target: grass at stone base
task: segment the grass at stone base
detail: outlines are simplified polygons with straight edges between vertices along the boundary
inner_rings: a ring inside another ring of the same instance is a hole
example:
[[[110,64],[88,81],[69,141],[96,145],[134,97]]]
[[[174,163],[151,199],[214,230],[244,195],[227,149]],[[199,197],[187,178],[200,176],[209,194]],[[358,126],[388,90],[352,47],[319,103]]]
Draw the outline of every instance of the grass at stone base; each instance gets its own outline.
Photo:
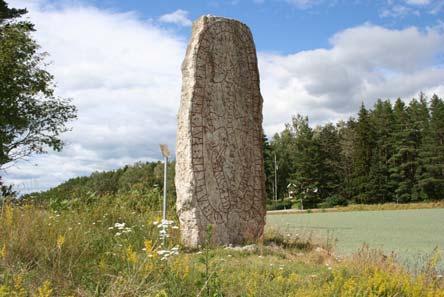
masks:
[[[0,225],[0,296],[189,296],[444,296],[442,279],[433,267],[436,260],[433,256],[423,270],[414,275],[407,272],[390,258],[375,251],[364,249],[352,257],[337,260],[330,252],[303,238],[285,236],[274,232],[268,235],[251,249],[239,250],[207,247],[199,251],[181,250],[179,254],[162,261],[159,255],[158,227],[152,223],[159,220],[158,213],[135,207],[131,196],[112,196],[98,199],[87,205],[55,212],[49,209],[33,206],[5,206],[1,208]],[[178,243],[178,230],[172,228],[169,241],[170,248]],[[126,223],[124,228],[116,228],[116,223]]]

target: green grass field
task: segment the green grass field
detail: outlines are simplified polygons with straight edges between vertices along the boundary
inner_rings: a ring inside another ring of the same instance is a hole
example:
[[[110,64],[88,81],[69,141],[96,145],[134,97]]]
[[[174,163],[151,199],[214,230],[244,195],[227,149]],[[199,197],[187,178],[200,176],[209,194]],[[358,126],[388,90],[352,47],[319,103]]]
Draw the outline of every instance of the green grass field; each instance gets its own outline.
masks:
[[[394,260],[374,250],[364,249],[353,255],[340,259],[321,249],[315,243],[298,236],[292,237],[268,229],[263,239],[257,242],[247,250],[229,249],[207,245],[199,250],[189,250],[181,246],[179,240],[179,229],[171,227],[165,247],[160,243],[158,226],[159,216],[158,210],[151,210],[140,196],[134,195],[94,196],[88,203],[76,201],[65,203],[66,209],[55,210],[41,205],[3,205],[0,209],[0,297],[21,296],[44,297],[73,296],[86,297],[93,296],[116,297],[139,296],[162,297],[185,297],[189,296],[214,297],[262,296],[323,297],[337,296],[346,297],[364,296],[444,297],[444,279],[441,272],[436,269],[434,257],[429,258],[431,263],[415,273],[408,271]],[[307,225],[310,220],[313,226],[325,216],[324,224],[332,225],[334,221],[327,221],[333,215],[342,220],[346,230],[356,227],[362,216],[369,216],[371,212],[337,213],[277,216],[269,219],[277,222],[281,219],[281,225],[290,220],[302,220],[299,224]],[[426,212],[422,217],[436,216],[435,223],[441,223],[443,213]],[[179,247],[178,253],[165,256],[171,247]],[[438,236],[443,234],[442,230],[432,228]],[[391,221],[392,226],[401,222],[398,218]],[[412,225],[424,225],[423,221]],[[391,217],[390,212],[383,212]]]
[[[444,209],[416,209],[416,210],[372,211],[344,212],[318,213],[271,215],[267,216],[267,224],[269,228],[276,228],[285,233],[298,234],[302,236],[311,236],[316,240],[332,243],[333,239],[337,240],[334,246],[335,253],[341,255],[347,255],[358,250],[365,243],[372,248],[378,248],[387,253],[394,251],[398,256],[400,261],[412,265],[422,262],[424,256],[431,253],[437,247],[444,256]],[[444,268],[443,261],[440,266]]]

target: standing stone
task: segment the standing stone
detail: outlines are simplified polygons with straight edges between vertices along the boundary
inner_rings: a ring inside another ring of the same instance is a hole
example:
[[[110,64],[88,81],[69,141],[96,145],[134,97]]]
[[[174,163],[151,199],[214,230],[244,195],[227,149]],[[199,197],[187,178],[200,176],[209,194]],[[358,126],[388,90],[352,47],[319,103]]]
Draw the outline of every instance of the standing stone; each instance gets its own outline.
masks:
[[[263,233],[265,222],[265,180],[263,160],[262,101],[260,91],[256,52],[251,32],[247,26],[239,21],[213,16],[203,16],[193,23],[192,34],[182,66],[183,75],[181,101],[178,119],[176,169],[177,210],[180,221],[182,241],[187,247],[196,247],[204,242],[207,235],[207,225],[212,224],[212,241],[216,244],[240,244],[258,239]]]

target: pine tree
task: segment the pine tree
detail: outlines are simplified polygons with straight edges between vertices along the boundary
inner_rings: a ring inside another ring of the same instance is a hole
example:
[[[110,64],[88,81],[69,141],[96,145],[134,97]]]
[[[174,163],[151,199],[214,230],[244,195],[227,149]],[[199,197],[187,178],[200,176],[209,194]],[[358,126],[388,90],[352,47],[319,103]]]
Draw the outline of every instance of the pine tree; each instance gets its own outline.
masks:
[[[369,112],[362,103],[358,116],[358,119],[355,128],[356,137],[353,152],[353,172],[352,183],[354,190],[354,198],[357,203],[365,203],[371,201],[371,186],[370,173],[373,149],[375,142],[375,133],[373,125],[370,119]]]
[[[393,147],[390,139],[393,132],[392,129],[394,121],[393,114],[393,110],[390,102],[379,100],[375,104],[374,109],[371,113],[370,116],[375,132],[375,138],[374,147],[372,151],[372,160],[369,175],[369,194],[371,202],[385,202],[390,200],[391,192],[393,192],[393,183],[390,182],[389,161],[393,153]]]
[[[422,132],[425,128],[427,124],[427,111],[423,104],[414,99],[410,103],[408,107],[399,99],[395,103],[394,109],[395,129],[393,135],[394,153],[391,159],[391,166],[390,168],[392,180],[396,183],[395,192],[395,197],[397,202],[407,202],[423,198],[419,191],[417,179],[417,171],[419,167],[419,152],[422,141]]]
[[[319,198],[323,201],[337,194],[342,183],[344,174],[342,171],[341,162],[341,147],[338,129],[332,124],[330,123],[318,128],[314,138],[319,144],[319,171]]]
[[[430,124],[424,135],[423,145],[420,156],[421,156],[421,169],[418,175],[418,186],[428,199],[443,199],[444,195],[444,104],[443,100],[436,95],[434,95],[431,100],[430,109]]]
[[[338,126],[338,130],[339,142],[341,150],[340,155],[340,171],[343,175],[342,178],[342,182],[338,190],[338,195],[345,198],[349,201],[352,201],[354,196],[353,177],[353,165],[354,145],[356,141],[356,135],[355,131],[356,121],[350,118],[348,122],[340,121],[337,126]]]
[[[305,117],[299,116],[293,118],[292,125],[292,130],[294,137],[294,162],[293,166],[294,170],[291,176],[291,182],[295,184],[298,189],[299,194],[304,199],[304,206],[313,207],[320,202],[319,190],[320,186],[320,172],[321,168],[320,151],[320,145],[318,140],[314,136],[313,130],[311,128],[308,123],[308,118]]]

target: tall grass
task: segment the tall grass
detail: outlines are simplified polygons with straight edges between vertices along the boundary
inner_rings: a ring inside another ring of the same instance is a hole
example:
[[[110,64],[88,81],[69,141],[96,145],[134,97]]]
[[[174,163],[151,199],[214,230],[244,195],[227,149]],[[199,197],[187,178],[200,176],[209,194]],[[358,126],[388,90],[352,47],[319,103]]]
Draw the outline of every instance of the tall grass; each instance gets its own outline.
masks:
[[[267,234],[262,243],[257,243],[253,249],[243,250],[209,247],[202,252],[181,250],[179,254],[162,260],[159,228],[152,222],[159,221],[160,213],[143,206],[140,196],[118,196],[95,197],[88,203],[69,204],[58,210],[31,205],[4,205],[1,210],[0,223],[0,296],[191,296],[444,296],[442,279],[431,261],[427,267],[416,275],[409,274],[391,258],[366,249],[345,260],[336,259],[330,252],[319,248],[308,240],[279,234]],[[169,248],[178,244],[178,230],[170,229]]]

